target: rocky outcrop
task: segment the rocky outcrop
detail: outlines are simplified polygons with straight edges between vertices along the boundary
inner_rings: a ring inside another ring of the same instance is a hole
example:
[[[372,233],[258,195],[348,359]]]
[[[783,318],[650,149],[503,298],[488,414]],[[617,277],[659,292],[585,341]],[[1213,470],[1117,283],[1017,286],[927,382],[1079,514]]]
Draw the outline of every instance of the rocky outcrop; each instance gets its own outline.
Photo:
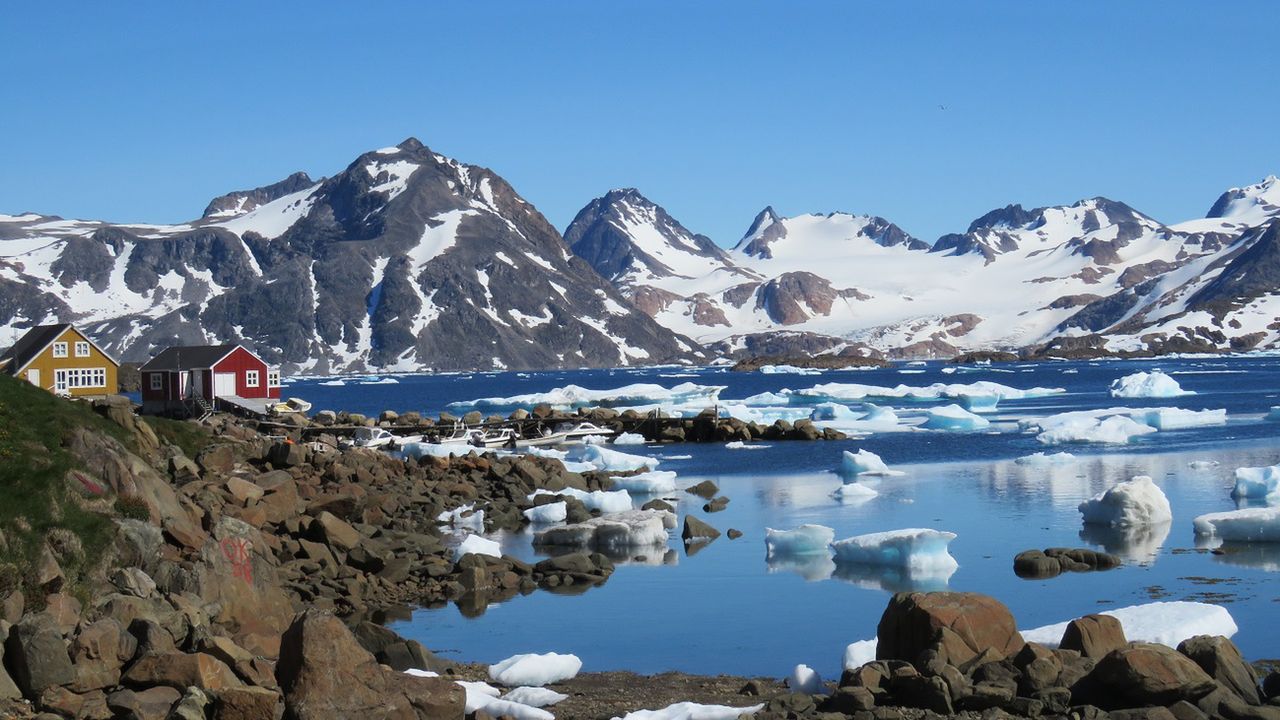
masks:
[[[972,593],[899,593],[891,599],[878,625],[877,659],[916,661],[926,652],[935,653],[951,665],[963,665],[986,651],[995,653],[998,658],[1011,657],[1020,651],[1025,644],[1007,607],[993,598]]]
[[[281,181],[250,190],[235,191],[215,198],[210,202],[202,214],[202,218],[219,217],[232,217],[245,214],[260,206],[283,197],[306,189],[316,184],[306,172],[296,172]]]

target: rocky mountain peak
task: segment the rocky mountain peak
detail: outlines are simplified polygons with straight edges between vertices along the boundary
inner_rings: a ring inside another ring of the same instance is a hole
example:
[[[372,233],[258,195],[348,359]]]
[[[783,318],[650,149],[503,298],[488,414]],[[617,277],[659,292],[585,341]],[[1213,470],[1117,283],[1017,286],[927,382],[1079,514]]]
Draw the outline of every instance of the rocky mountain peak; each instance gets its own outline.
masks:
[[[1223,193],[1217,200],[1206,215],[1207,218],[1239,218],[1246,221],[1263,216],[1280,216],[1280,178],[1274,175],[1269,175],[1260,182],[1243,188],[1233,188]]]
[[[316,184],[306,172],[298,171],[275,183],[250,190],[234,191],[213,199],[203,212],[202,218],[227,218],[245,214],[272,201],[305,189]]]

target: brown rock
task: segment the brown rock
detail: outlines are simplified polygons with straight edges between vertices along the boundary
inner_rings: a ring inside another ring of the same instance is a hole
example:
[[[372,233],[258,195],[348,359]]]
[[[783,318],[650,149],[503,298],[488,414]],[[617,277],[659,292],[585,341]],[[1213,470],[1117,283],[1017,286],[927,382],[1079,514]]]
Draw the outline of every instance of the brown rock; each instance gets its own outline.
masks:
[[[123,684],[139,687],[163,685],[182,690],[192,686],[205,690],[218,690],[224,688],[241,686],[241,682],[227,665],[211,655],[203,653],[188,654],[179,652],[171,652],[160,654],[150,653],[142,656],[127,670],[122,679]]]
[[[1195,701],[1213,691],[1218,685],[1196,663],[1171,648],[1155,644],[1135,643],[1112,652],[1100,660],[1092,672],[1078,683],[1073,690],[1073,704],[1093,704],[1106,709],[1154,706],[1167,706],[1182,700]]]
[[[226,486],[227,490],[236,501],[242,506],[258,500],[264,496],[265,492],[261,487],[247,480],[237,477],[232,477],[227,481]]]
[[[14,681],[27,698],[38,698],[45,689],[55,686],[68,685],[75,680],[74,670],[60,631],[54,619],[46,613],[35,613],[25,617],[11,629],[5,647],[4,660]]]
[[[164,720],[168,715],[171,708],[181,699],[182,695],[178,690],[165,686],[158,686],[140,690],[123,689],[107,695],[107,705],[118,717],[140,720]]]
[[[1007,607],[993,598],[974,593],[936,592],[932,593],[898,593],[891,599],[878,625],[877,659],[898,659],[913,662],[926,650],[936,650],[945,664],[960,666],[989,648],[1006,657],[1017,654],[1025,644]]]
[[[314,536],[323,541],[331,547],[349,551],[359,545],[363,539],[361,535],[354,527],[327,511],[322,511],[316,517],[311,526],[311,531]]]
[[[1063,638],[1059,645],[1061,649],[1079,651],[1082,657],[1099,659],[1118,649],[1125,647],[1127,642],[1121,623],[1115,618],[1105,615],[1089,615],[1070,622],[1064,632]]]
[[[309,610],[297,616],[282,638],[277,678],[285,696],[288,714],[296,720],[325,720],[343,717],[365,717],[392,720],[451,718],[463,717],[464,695],[461,687],[446,679],[407,676],[378,664],[371,654],[359,645],[345,624],[328,612]]]
[[[277,706],[281,699],[279,691],[258,687],[227,688],[217,693],[213,720],[275,720]]]
[[[201,562],[196,563],[195,592],[205,606],[216,606],[219,612],[212,620],[225,626],[229,633],[238,638],[246,634],[278,637],[288,625],[293,612],[291,602],[284,592],[276,568],[277,561],[261,531],[238,519],[223,516],[212,529],[212,540],[200,551]]]
[[[63,636],[70,634],[78,624],[80,620],[82,606],[80,602],[70,595],[63,593],[55,593],[46,596],[46,605],[45,610],[54,620]]]
[[[72,643],[70,648],[76,676],[72,689],[80,692],[115,686],[118,682],[123,664],[132,658],[137,648],[137,641],[114,618],[104,618],[82,628]]]
[[[1261,705],[1263,700],[1259,691],[1258,678],[1252,667],[1244,660],[1236,646],[1227,638],[1220,636],[1196,636],[1179,643],[1178,651],[1192,660],[1213,679],[1251,705]]]

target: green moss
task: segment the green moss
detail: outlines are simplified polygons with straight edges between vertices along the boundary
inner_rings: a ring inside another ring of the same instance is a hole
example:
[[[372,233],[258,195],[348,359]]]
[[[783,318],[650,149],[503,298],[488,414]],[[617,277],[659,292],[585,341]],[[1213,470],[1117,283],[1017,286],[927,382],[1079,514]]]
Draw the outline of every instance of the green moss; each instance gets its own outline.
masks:
[[[142,420],[151,427],[161,441],[179,447],[188,458],[195,458],[201,450],[213,443],[214,439],[207,429],[195,422],[157,417],[146,417]]]
[[[80,584],[101,559],[112,534],[111,519],[84,508],[75,502],[65,481],[68,471],[79,468],[75,460],[63,447],[64,440],[75,428],[85,427],[108,434],[130,447],[135,445],[128,432],[94,413],[87,403],[58,398],[45,391],[8,376],[0,376],[0,528],[4,541],[0,548],[0,586],[19,582],[29,586],[35,558],[50,531],[62,529],[77,537],[84,552],[70,554],[59,560],[74,592],[81,593]]]

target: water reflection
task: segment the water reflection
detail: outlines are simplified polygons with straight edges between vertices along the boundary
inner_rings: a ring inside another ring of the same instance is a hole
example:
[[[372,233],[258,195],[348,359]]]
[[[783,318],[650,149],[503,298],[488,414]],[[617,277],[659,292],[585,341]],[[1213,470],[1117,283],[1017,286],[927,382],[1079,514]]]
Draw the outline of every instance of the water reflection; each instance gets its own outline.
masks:
[[[1230,565],[1251,568],[1271,572],[1280,572],[1280,544],[1274,543],[1224,543],[1213,556],[1214,561]]]
[[[940,591],[948,589],[949,580],[955,572],[955,568],[945,570],[915,571],[899,567],[849,564],[836,565],[831,576],[863,588],[886,591],[891,593],[925,591]]]
[[[1171,521],[1158,524],[1127,527],[1115,527],[1085,524],[1078,535],[1084,542],[1102,546],[1105,551],[1118,556],[1127,562],[1148,565],[1154,564],[1159,553],[1171,530]]]
[[[790,572],[798,575],[807,581],[818,581],[830,578],[837,567],[829,555],[815,554],[811,555],[775,557],[766,560],[768,571],[770,573]]]

